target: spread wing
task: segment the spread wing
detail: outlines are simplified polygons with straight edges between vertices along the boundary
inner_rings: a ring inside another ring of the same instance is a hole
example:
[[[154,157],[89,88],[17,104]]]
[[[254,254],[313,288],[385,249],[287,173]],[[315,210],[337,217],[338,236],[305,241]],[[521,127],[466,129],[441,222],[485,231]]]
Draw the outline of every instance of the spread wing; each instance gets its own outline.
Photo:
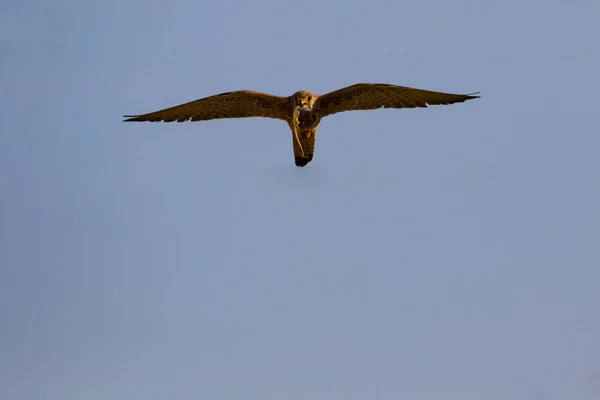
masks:
[[[369,110],[381,108],[409,108],[426,107],[430,105],[452,104],[480,97],[475,95],[479,92],[466,95],[437,92],[406,87],[386,84],[359,83],[348,87],[337,90],[321,96],[317,99],[313,108],[321,117],[345,111],[358,110]]]
[[[201,121],[215,119],[232,118],[262,117],[288,120],[291,107],[288,98],[263,93],[244,90],[224,93],[201,99],[151,113],[139,115],[125,115],[124,118],[128,118],[124,122],[132,121],[169,122]]]

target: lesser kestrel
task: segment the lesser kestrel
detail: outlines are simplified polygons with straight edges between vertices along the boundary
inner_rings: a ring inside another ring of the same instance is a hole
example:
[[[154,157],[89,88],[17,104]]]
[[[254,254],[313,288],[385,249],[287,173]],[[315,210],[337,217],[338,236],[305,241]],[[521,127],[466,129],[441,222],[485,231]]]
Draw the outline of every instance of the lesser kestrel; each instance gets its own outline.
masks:
[[[131,121],[170,122],[201,121],[214,119],[260,117],[279,119],[286,121],[292,131],[293,149],[296,166],[303,167],[311,161],[314,155],[316,131],[321,119],[326,116],[345,111],[358,110],[370,110],[382,108],[419,108],[431,105],[444,105],[462,102],[480,97],[478,93],[464,94],[454,94],[431,91],[387,84],[360,83],[322,95],[318,95],[308,91],[299,91],[288,97],[284,97],[247,90],[223,93],[147,114],[137,115],[125,115],[125,122]]]

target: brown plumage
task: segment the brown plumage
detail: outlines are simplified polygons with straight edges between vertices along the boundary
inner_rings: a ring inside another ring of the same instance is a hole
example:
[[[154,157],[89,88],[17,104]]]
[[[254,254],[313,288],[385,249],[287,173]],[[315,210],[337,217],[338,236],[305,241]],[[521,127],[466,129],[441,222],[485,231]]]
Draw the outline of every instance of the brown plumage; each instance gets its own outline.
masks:
[[[414,108],[457,103],[481,97],[477,93],[467,94],[451,94],[385,84],[360,83],[322,95],[317,95],[307,91],[299,91],[288,97],[283,97],[252,91],[240,91],[224,93],[147,114],[137,115],[125,115],[125,122],[133,121],[168,122],[202,121],[214,119],[258,117],[280,119],[287,122],[292,132],[295,165],[303,167],[313,159],[317,126],[323,117],[344,111],[361,110],[370,110],[382,108]],[[293,118],[295,109],[299,110],[297,122]]]

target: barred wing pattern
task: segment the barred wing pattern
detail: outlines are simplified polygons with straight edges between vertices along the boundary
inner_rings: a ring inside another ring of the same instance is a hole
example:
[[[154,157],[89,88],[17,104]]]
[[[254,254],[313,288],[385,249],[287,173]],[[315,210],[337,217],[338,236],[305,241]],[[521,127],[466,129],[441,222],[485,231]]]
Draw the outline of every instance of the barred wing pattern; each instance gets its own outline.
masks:
[[[480,92],[465,95],[445,93],[386,84],[360,83],[334,91],[319,97],[315,103],[313,110],[322,117],[345,111],[358,110],[370,110],[382,108],[411,108],[426,107],[430,105],[441,105],[457,103],[480,97],[475,95]]]
[[[124,122],[136,121],[163,122],[170,122],[201,121],[226,118],[237,118],[260,117],[288,120],[292,108],[288,98],[252,91],[244,90],[239,91],[223,93],[147,114],[137,115],[124,115]]]

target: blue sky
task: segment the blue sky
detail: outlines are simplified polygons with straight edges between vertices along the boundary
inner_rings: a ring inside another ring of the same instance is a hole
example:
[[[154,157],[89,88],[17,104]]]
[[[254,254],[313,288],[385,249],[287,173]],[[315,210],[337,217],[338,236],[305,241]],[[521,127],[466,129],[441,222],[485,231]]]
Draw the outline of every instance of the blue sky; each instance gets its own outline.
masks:
[[[600,290],[600,217],[598,93],[600,3],[591,0],[342,2],[298,1],[107,1],[101,2],[4,0],[0,7],[0,397],[7,400],[156,399],[333,400],[337,399],[586,400],[600,397]],[[336,114],[323,120],[318,131],[314,161],[305,168],[294,167],[291,134],[284,122],[257,118],[180,124],[122,124],[120,115],[148,112],[222,92],[247,88],[286,96],[300,89],[323,93],[359,82],[381,82],[458,93],[481,91],[484,98],[462,104],[414,110],[385,110]]]

